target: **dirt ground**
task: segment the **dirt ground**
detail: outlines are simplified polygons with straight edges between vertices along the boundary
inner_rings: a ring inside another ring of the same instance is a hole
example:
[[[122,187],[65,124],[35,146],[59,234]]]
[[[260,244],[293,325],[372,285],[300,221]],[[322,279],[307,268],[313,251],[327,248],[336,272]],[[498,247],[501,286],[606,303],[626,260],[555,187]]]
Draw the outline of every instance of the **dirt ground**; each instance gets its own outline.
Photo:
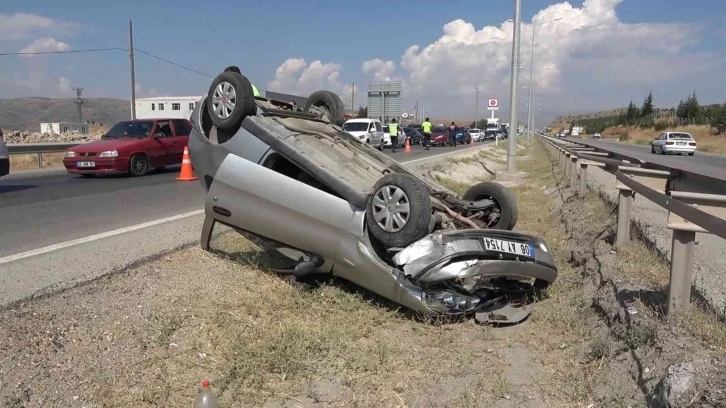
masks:
[[[512,189],[519,200],[520,216],[516,229],[544,237],[559,263],[560,275],[527,321],[511,327],[480,326],[468,320],[454,322],[414,317],[391,303],[338,280],[321,281],[313,290],[296,289],[268,270],[269,261],[250,243],[235,233],[222,231],[213,244],[216,253],[207,253],[196,247],[167,255],[142,266],[0,312],[0,405],[11,407],[189,407],[203,378],[209,379],[223,406],[278,407],[652,407],[659,383],[670,363],[694,363],[700,376],[684,398],[698,406],[706,398],[715,406],[724,406],[726,330],[712,315],[695,308],[683,319],[667,324],[660,313],[668,267],[637,241],[626,248],[612,247],[614,213],[594,193],[583,200],[570,197],[558,184],[550,163],[539,149],[536,154],[520,158],[519,169],[530,173],[528,181]],[[453,160],[438,169],[437,177],[472,171],[474,160],[496,168],[483,151],[475,159]],[[450,180],[453,188],[465,187],[463,180]],[[488,173],[483,169],[477,179],[488,179]]]
[[[687,132],[691,134],[698,144],[698,151],[708,152],[722,154],[726,154],[726,135],[713,135],[710,126],[688,125],[665,129],[669,131],[678,131]],[[653,128],[647,128],[618,126],[605,129],[602,134],[602,138],[618,138],[620,142],[630,143],[642,145],[648,145],[665,130],[657,131]]]

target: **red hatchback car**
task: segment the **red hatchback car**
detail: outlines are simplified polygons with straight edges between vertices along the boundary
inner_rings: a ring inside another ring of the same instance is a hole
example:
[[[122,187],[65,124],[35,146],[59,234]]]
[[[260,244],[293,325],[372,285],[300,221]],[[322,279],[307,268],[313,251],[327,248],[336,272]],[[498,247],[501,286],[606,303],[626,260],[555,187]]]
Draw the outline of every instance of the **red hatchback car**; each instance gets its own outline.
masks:
[[[138,119],[118,122],[104,134],[100,140],[79,145],[67,150],[63,162],[68,173],[90,177],[99,174],[108,174],[127,173],[137,177],[145,174],[149,168],[156,169],[161,169],[167,166],[181,163],[184,149],[188,142],[188,137],[192,128],[191,121],[184,119]]]

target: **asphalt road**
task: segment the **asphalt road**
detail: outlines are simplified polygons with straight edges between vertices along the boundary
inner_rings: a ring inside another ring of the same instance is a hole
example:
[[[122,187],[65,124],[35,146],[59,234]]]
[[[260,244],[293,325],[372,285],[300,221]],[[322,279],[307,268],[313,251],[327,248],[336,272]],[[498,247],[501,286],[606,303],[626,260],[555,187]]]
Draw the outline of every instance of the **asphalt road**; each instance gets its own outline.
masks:
[[[586,144],[593,147],[605,149],[614,153],[630,156],[641,160],[658,164],[672,168],[678,168],[682,170],[723,180],[726,180],[726,156],[705,153],[697,151],[694,156],[680,155],[663,155],[651,153],[650,146],[644,146],[631,144],[610,142],[599,140],[568,137],[564,139],[573,142]]]
[[[143,177],[112,176],[87,179],[68,174],[63,170],[50,170],[13,174],[0,179],[0,305],[17,300],[43,289],[101,275],[133,262],[183,244],[198,241],[203,216],[204,190],[198,181],[182,182],[175,180],[180,171],[177,166],[160,173],[151,173]],[[420,146],[413,146],[410,151],[400,150],[395,153],[386,148],[385,153],[402,163],[422,164],[453,153],[480,147],[486,143],[453,147],[433,147],[427,152]]]

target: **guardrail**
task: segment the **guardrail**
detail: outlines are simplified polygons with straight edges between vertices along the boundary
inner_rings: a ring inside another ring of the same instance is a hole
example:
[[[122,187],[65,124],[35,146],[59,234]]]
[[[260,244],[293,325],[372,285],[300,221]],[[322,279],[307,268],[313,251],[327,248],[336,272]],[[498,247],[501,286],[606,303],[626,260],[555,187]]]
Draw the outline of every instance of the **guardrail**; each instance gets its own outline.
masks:
[[[70,142],[66,143],[49,143],[7,144],[9,155],[26,154],[36,154],[38,159],[38,168],[43,168],[43,154],[48,153],[54,153],[63,152],[70,148],[85,143],[83,142],[77,142],[73,143]]]
[[[619,191],[616,243],[623,244],[630,241],[631,207],[635,194],[639,194],[668,211],[666,222],[667,228],[673,230],[669,286],[668,317],[673,316],[689,308],[696,232],[710,234],[726,239],[726,172],[715,174],[708,172],[697,172],[692,169],[674,168],[646,161],[621,151],[614,151],[582,142],[576,142],[539,135],[538,139],[552,160],[556,162],[577,195],[584,198],[588,188],[587,179],[589,167],[600,167],[616,176],[615,188]]]

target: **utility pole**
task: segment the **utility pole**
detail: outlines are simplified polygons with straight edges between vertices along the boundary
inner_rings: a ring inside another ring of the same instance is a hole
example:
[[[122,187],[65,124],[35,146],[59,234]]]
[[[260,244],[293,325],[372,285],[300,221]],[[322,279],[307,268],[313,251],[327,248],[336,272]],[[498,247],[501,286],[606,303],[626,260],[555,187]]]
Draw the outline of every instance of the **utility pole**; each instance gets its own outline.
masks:
[[[355,106],[355,84],[353,81],[352,85],[351,108],[352,113],[354,114],[356,113]]]
[[[474,128],[478,128],[478,103],[479,97],[478,99],[479,91],[477,86],[476,89],[476,96],[475,111],[474,124]]]
[[[133,34],[132,21],[129,21],[129,46],[130,68],[131,90],[131,119],[134,120],[136,119],[136,111],[135,104],[136,100],[135,85],[135,70],[134,55]]]
[[[532,26],[531,53],[530,63],[529,86],[529,92],[528,115],[527,127],[528,132],[527,141],[530,142],[530,136],[533,135],[533,113],[532,109],[533,97],[533,90],[532,86],[533,80],[533,61],[534,57],[535,45],[535,33],[536,27],[533,23]]]
[[[77,96],[76,100],[73,102],[77,105],[78,115],[78,123],[81,124],[83,123],[82,116],[82,103],[83,105],[84,101],[82,98],[82,92],[83,88],[81,87],[75,87],[77,88],[73,88],[76,92]]]
[[[512,59],[510,95],[510,128],[515,130],[508,136],[507,167],[507,172],[516,172],[516,154],[518,122],[517,119],[517,100],[519,69],[520,36],[521,16],[521,0],[515,0],[515,14],[513,24],[513,36]]]

